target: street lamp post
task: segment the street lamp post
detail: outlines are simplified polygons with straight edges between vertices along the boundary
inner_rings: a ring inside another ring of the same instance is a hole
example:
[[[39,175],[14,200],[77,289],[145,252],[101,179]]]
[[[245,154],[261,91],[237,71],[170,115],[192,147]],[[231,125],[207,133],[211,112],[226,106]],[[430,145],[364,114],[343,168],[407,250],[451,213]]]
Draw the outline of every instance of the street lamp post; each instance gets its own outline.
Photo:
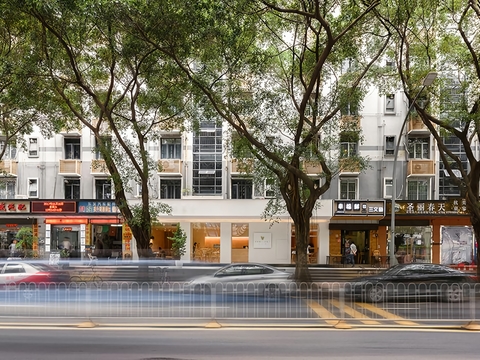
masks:
[[[409,117],[409,115],[414,106],[416,101],[425,88],[431,85],[438,75],[437,72],[429,72],[423,80],[422,87],[416,95],[410,105],[404,118],[397,142],[394,152],[394,156],[392,176],[392,190],[391,213],[390,240],[390,245],[389,249],[390,257],[390,266],[396,265],[395,250],[395,219],[396,197],[396,168],[399,148],[402,136],[404,129]]]

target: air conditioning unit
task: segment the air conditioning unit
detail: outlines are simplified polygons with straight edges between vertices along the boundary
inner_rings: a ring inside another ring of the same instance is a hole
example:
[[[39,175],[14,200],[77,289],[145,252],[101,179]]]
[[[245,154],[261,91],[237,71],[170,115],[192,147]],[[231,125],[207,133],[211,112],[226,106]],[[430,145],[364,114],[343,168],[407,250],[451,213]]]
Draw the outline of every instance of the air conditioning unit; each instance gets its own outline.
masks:
[[[17,195],[19,194],[15,195],[15,199],[28,199],[28,196],[26,195]]]

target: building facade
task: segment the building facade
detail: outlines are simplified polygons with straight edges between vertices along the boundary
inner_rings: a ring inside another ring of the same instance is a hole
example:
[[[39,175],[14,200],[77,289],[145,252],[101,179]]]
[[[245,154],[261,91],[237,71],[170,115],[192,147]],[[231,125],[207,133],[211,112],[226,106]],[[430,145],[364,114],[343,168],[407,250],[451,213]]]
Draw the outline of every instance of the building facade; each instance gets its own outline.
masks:
[[[148,149],[153,160],[158,163],[158,171],[150,185],[153,201],[161,201],[172,206],[172,214],[158,220],[164,225],[153,229],[155,253],[168,255],[170,236],[178,222],[186,232],[188,250],[183,259],[226,263],[252,261],[282,264],[295,262],[295,229],[287,213],[280,214],[277,222],[271,223],[262,219],[261,214],[274,192],[268,179],[259,185],[243,173],[241,164],[226,151],[226,129],[214,123],[201,123],[199,131],[182,133],[178,131],[163,132],[160,139],[148,143]],[[311,262],[321,264],[341,261],[345,241],[355,239],[362,255],[358,262],[370,265],[375,250],[387,256],[389,244],[389,202],[392,197],[392,182],[396,181],[396,197],[403,206],[445,202],[460,201],[458,189],[450,182],[439,160],[434,140],[419,118],[408,115],[406,131],[399,135],[408,107],[402,92],[381,96],[373,89],[365,99],[360,111],[352,109],[342,115],[342,122],[355,121],[364,138],[340,137],[341,156],[360,154],[369,159],[369,167],[364,172],[353,168],[344,168],[321,199],[311,222]],[[20,226],[31,226],[38,239],[36,246],[41,257],[58,250],[63,239],[68,237],[80,257],[85,257],[100,237],[112,257],[135,257],[135,245],[114,204],[112,185],[92,133],[86,128],[76,131],[64,131],[44,139],[39,131],[26,136],[26,149],[9,148],[0,164],[3,171],[0,175],[0,232],[2,248],[6,249]],[[399,214],[397,234],[404,234],[393,242],[400,252],[412,245],[401,261],[453,262],[473,260],[474,241],[468,218],[463,212],[450,212],[448,217],[425,211],[421,214]],[[339,204],[383,204],[384,210],[370,217],[337,212]],[[447,226],[467,227],[459,236],[462,240],[451,240],[448,249],[444,240],[456,232]],[[132,181],[129,202],[138,202],[142,189]],[[396,175],[393,174],[394,148],[400,136],[401,142]],[[321,170],[312,163],[304,166],[312,177],[318,176]],[[469,249],[462,250],[466,256],[457,254],[459,241]],[[456,152],[462,152],[461,145],[452,144]],[[412,252],[413,243],[420,252]]]

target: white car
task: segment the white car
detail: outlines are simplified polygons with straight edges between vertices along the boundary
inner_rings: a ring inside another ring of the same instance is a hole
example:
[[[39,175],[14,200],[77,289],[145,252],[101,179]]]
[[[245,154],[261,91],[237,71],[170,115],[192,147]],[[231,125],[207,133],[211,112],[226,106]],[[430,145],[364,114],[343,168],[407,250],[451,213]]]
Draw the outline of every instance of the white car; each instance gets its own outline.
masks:
[[[186,293],[190,293],[210,295],[214,292],[217,294],[221,293],[238,294],[263,295],[269,297],[274,297],[282,295],[289,291],[291,285],[294,281],[292,273],[286,272],[267,265],[255,263],[235,263],[221,268],[213,274],[199,277],[192,280],[186,283],[184,288]]]
[[[17,285],[30,285],[34,286],[37,284],[67,283],[70,281],[70,277],[68,273],[57,269],[44,263],[38,262],[8,261],[4,263],[0,263],[0,286]]]

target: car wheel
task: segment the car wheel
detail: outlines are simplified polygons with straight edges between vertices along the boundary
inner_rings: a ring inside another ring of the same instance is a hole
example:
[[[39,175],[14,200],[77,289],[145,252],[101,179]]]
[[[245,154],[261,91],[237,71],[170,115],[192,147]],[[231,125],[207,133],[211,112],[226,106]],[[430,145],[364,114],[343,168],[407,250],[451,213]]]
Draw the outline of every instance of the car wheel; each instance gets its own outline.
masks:
[[[376,303],[384,301],[385,295],[383,286],[378,284],[376,285],[368,285],[366,289],[366,300],[369,302]]]
[[[455,303],[453,302],[460,302],[463,300],[464,296],[464,291],[460,285],[458,284],[453,284],[449,285],[444,288],[442,296],[444,301]]]

